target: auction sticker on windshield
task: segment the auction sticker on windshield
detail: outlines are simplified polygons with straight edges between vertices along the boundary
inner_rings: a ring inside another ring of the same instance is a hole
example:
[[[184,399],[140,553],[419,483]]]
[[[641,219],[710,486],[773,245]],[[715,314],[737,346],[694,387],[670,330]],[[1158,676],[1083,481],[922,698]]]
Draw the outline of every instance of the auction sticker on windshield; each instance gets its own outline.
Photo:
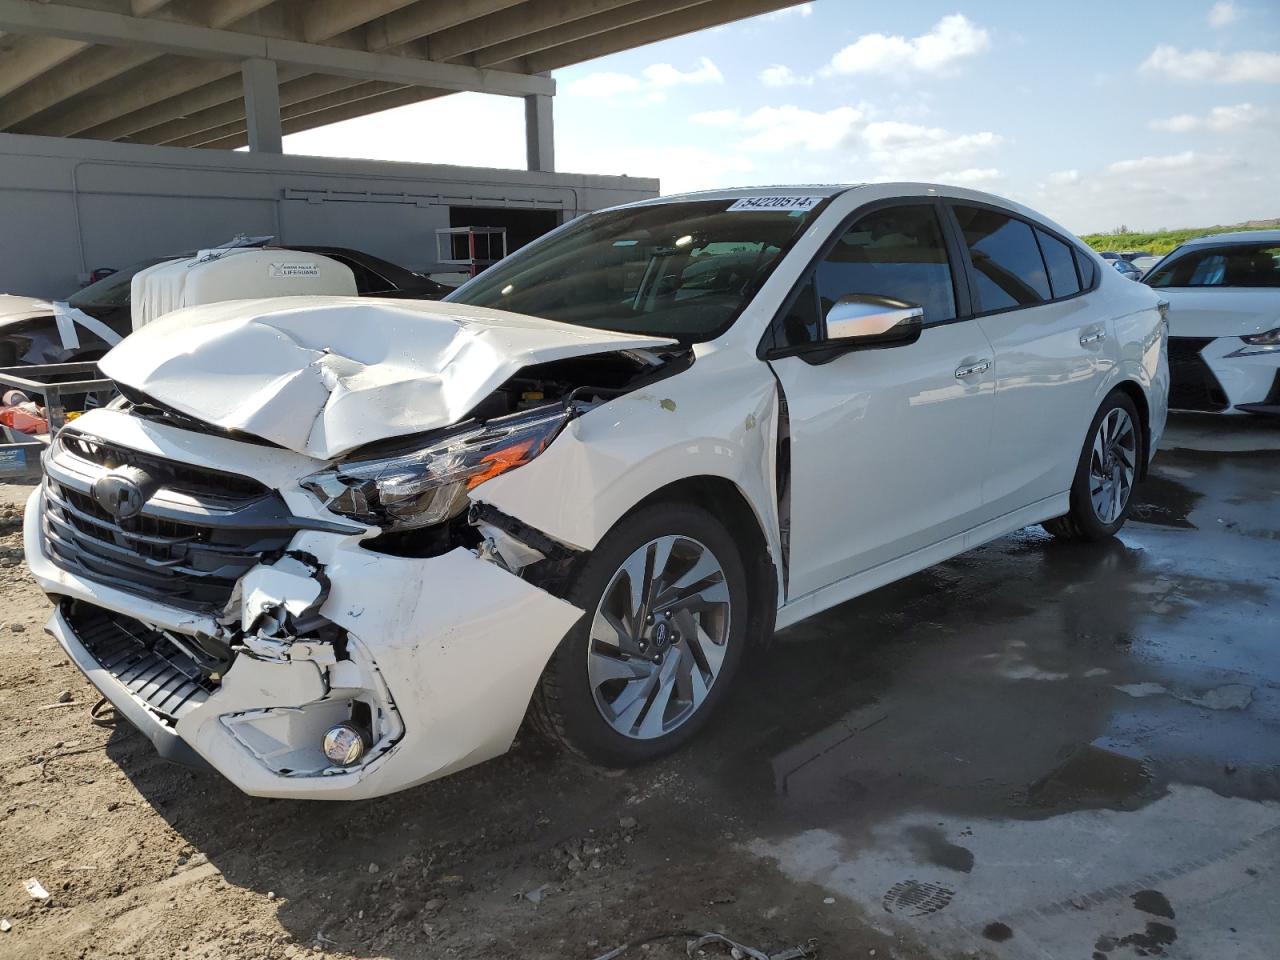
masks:
[[[778,196],[763,196],[742,198],[736,201],[728,208],[726,212],[763,211],[810,211],[825,199],[821,197]]]

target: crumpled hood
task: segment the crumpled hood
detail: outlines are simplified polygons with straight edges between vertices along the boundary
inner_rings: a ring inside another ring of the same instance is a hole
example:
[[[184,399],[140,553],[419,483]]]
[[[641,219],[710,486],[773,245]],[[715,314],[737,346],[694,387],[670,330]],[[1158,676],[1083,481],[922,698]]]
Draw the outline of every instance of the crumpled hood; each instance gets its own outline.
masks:
[[[0,328],[12,323],[28,320],[36,317],[53,315],[53,303],[43,299],[7,294],[0,294]]]
[[[222,302],[177,310],[140,329],[107,354],[99,366],[107,376],[180,412],[224,429],[241,430],[305,455],[328,461],[369,442],[447,426],[464,418],[473,407],[524,366],[582,355],[669,345],[675,341],[591,329],[518,314],[450,303],[325,297],[296,297]]]
[[[1203,288],[1156,288],[1155,292],[1170,302],[1168,317],[1171,337],[1237,337],[1261,333],[1280,327],[1280,290],[1273,288],[1243,288],[1207,287]]]

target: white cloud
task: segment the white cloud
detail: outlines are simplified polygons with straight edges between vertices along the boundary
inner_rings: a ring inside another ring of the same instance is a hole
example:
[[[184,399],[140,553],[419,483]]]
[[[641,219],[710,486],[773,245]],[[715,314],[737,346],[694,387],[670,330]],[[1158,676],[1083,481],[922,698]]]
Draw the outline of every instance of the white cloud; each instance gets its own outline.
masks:
[[[1147,124],[1149,129],[1166,132],[1181,133],[1188,132],[1199,128],[1203,122],[1201,118],[1191,114],[1180,114],[1170,117],[1150,120]]]
[[[935,179],[940,182],[953,185],[977,188],[991,188],[1005,181],[1005,175],[997,168],[969,168],[958,171],[949,171],[938,174]]]
[[[1187,151],[1166,155],[1155,155],[1115,161],[1096,170],[1072,177],[1051,175],[1046,182],[1036,185],[1026,202],[1080,232],[1110,229],[1121,223],[1142,229],[1237,222],[1262,215],[1257,204],[1274,178],[1266,159],[1254,160],[1251,152],[1239,155],[1228,152],[1205,153]]]
[[[712,83],[716,84],[723,83],[725,77],[711,60],[705,56],[700,58],[698,67],[689,71],[681,71],[670,64],[664,63],[655,64],[645,68],[641,73],[653,87],[666,88],[681,85],[696,85]]]
[[[1057,171],[1050,173],[1047,180],[1051,184],[1062,186],[1077,183],[1080,179],[1079,171],[1075,169],[1068,169],[1070,170]]]
[[[861,109],[847,106],[820,112],[787,105],[780,107],[761,107],[746,116],[734,110],[719,110],[696,114],[689,119],[695,124],[732,129],[746,136],[737,147],[748,152],[773,152],[799,148],[816,151],[831,149],[847,141],[864,115]]]
[[[814,80],[813,76],[804,76],[795,74],[790,67],[779,64],[773,64],[760,72],[759,79],[766,87],[784,87],[800,85],[808,86],[813,84]]]
[[[642,69],[640,77],[618,72],[595,72],[569,82],[566,86],[566,93],[576,96],[600,98],[614,98],[631,95],[644,95],[652,102],[661,102],[665,97],[664,91],[677,86],[723,83],[724,77],[712,60],[701,56],[695,69],[683,71],[668,63],[657,63]]]
[[[909,39],[899,35],[890,36],[878,33],[866,34],[838,52],[831,62],[829,69],[837,74],[893,73],[908,69],[932,74],[943,71],[958,61],[982,52],[990,46],[989,33],[961,14],[952,14],[941,19],[928,33]]]
[[[810,16],[813,12],[813,5],[811,2],[801,3],[801,4],[766,14],[761,17],[762,20],[771,21],[783,19],[795,16],[806,18]]]
[[[1153,130],[1176,133],[1184,133],[1202,129],[1218,132],[1226,132],[1250,130],[1269,123],[1271,119],[1270,111],[1250,103],[1212,107],[1204,117],[1188,114],[1181,114],[1166,118],[1150,120],[1147,126]]]
[[[595,72],[571,82],[566,87],[567,94],[589,97],[614,97],[619,95],[638,91],[641,86],[640,81],[631,75],[614,72]]]
[[[1184,51],[1169,45],[1158,45],[1140,67],[1141,71],[1163,75],[1168,79],[1193,82],[1208,81],[1223,83],[1245,82],[1264,83],[1280,83],[1280,53],[1261,51],[1244,51],[1228,54],[1202,49]]]
[[[940,170],[945,170],[1004,143],[1004,137],[989,131],[965,134],[954,134],[942,128],[925,126],[897,121],[878,121],[867,125],[862,135],[871,150],[871,159],[883,165],[890,175],[906,178],[941,179]]]
[[[1239,17],[1239,12],[1234,3],[1229,0],[1217,0],[1207,14],[1207,21],[1213,28],[1223,28],[1235,22]]]

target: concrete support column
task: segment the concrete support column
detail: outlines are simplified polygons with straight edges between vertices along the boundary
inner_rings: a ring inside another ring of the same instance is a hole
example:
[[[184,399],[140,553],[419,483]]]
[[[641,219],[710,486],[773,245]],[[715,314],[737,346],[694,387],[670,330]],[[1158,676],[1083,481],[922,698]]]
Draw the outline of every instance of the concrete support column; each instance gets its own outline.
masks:
[[[282,153],[282,134],[277,69],[275,61],[257,58],[245,59],[242,64],[243,93],[249,146],[251,152]]]
[[[525,118],[527,157],[527,167],[529,171],[544,172],[554,172],[554,148],[553,97],[549,95],[529,95],[524,97],[525,103]]]

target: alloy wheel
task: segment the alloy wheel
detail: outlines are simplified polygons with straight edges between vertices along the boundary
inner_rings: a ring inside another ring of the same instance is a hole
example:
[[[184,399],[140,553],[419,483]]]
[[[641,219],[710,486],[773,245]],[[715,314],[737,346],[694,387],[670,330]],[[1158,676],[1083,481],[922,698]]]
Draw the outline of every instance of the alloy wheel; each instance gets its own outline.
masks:
[[[647,740],[667,735],[691,719],[703,704],[722,669],[730,633],[730,593],[721,564],[706,545],[684,536],[665,536],[653,540],[634,551],[610,579],[594,614],[588,646],[588,674],[594,701],[602,717],[618,733],[629,738]]]
[[[1110,410],[1099,423],[1092,447],[1089,467],[1091,504],[1098,521],[1105,525],[1113,524],[1122,514],[1128,503],[1133,487],[1137,464],[1137,436],[1132,418],[1124,408],[1117,407]]]

